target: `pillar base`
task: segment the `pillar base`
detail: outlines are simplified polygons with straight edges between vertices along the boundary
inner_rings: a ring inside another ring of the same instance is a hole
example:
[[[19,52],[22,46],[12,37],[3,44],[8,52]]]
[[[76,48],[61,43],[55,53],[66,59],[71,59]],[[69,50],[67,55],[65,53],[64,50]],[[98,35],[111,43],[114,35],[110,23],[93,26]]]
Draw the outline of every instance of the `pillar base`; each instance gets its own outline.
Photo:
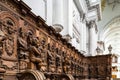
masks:
[[[53,27],[55,30],[55,31],[59,33],[60,32],[63,30],[63,26],[60,24],[54,24]]]
[[[67,34],[62,37],[67,40],[69,42],[70,42],[72,38],[71,37],[69,34]]]

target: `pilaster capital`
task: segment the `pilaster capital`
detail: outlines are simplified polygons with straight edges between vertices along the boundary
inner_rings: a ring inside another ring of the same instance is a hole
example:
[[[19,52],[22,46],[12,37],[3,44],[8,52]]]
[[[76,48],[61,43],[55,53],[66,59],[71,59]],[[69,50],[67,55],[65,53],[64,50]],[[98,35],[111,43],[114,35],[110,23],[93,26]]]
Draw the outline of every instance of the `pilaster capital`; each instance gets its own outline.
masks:
[[[95,28],[96,34],[98,32],[97,25],[95,20],[90,20],[92,21],[86,22],[86,26],[87,25],[89,29],[94,28]]]
[[[89,23],[89,28],[92,28],[96,26],[96,22],[93,20],[92,19]]]

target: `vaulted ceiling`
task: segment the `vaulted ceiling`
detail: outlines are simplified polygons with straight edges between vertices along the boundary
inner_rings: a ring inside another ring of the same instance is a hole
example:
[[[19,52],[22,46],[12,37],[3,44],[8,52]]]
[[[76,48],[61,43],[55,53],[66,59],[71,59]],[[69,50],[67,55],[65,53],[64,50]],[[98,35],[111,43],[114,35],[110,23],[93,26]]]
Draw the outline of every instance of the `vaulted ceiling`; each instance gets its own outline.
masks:
[[[120,9],[119,11],[120,7],[120,0],[103,0],[101,1],[102,11],[102,20],[98,22],[99,34],[99,40],[101,40],[105,42],[105,49],[106,47],[105,52],[106,55],[108,52],[108,45],[109,47],[110,43],[113,48],[112,52],[116,54],[120,54]]]

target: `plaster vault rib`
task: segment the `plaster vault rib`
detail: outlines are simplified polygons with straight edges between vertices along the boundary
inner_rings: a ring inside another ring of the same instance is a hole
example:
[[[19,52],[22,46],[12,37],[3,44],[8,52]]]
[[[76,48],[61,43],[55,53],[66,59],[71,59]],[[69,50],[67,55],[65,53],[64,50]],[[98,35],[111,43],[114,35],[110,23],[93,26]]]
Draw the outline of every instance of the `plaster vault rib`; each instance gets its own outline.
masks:
[[[101,38],[105,43],[105,52],[107,52],[107,49],[110,44],[113,45],[113,52],[117,54],[118,54],[118,50],[120,49],[120,44],[119,46],[120,42],[119,43],[120,39],[120,16],[118,17],[116,17],[109,22],[105,27],[101,33]]]

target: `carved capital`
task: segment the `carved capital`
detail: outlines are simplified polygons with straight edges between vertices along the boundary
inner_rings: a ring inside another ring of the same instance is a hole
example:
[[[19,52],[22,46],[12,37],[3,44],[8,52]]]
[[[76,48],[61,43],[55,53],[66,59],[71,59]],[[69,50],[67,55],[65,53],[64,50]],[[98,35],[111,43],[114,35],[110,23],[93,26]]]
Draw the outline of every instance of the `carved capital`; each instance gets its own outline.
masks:
[[[88,29],[95,28],[96,34],[98,32],[97,25],[96,26],[96,21],[94,20],[90,20],[92,21],[86,22],[86,25],[90,28]]]

